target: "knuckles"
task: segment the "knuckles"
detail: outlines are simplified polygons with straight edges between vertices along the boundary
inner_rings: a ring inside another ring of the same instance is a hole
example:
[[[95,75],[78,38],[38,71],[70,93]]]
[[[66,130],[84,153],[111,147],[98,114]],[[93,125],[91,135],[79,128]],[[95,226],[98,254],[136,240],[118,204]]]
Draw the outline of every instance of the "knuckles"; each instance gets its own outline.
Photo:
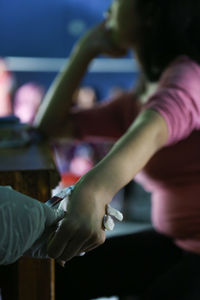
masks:
[[[106,238],[105,235],[105,233],[99,233],[95,232],[94,234],[93,232],[92,239],[93,241],[96,245],[100,245],[104,243]]]

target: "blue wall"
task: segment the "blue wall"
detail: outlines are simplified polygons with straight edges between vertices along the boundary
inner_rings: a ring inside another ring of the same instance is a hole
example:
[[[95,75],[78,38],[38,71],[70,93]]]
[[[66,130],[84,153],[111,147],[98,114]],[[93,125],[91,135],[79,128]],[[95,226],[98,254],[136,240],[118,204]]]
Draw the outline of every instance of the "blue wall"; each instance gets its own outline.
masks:
[[[89,28],[101,20],[103,12],[107,9],[112,0],[20,0],[0,0],[0,39],[1,43],[0,50],[0,56],[45,57],[67,57],[73,45],[80,36]],[[120,85],[124,87],[128,87],[132,85],[132,81],[135,77],[131,74],[124,75],[124,74],[91,74],[86,76],[83,84],[92,84],[101,92],[99,97],[104,97],[107,90],[114,80],[114,85]],[[49,86],[56,74],[52,73],[28,73],[18,72],[15,75],[19,86],[27,81],[38,81],[47,88]]]
[[[86,0],[0,0],[0,39],[1,43],[0,56],[26,56],[65,57],[69,52],[72,45],[83,32],[101,19],[103,11],[107,8],[110,2],[109,0]],[[71,28],[74,21],[78,21],[75,24],[76,29]]]

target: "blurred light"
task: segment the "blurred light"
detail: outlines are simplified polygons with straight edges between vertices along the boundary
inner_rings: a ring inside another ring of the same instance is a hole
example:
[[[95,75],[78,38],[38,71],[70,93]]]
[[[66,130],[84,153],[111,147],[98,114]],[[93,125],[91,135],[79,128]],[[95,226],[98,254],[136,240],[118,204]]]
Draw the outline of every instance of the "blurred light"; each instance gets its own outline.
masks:
[[[67,61],[67,59],[61,58],[57,58],[35,57],[5,57],[6,62],[8,67],[10,71],[17,72],[58,72],[63,66]],[[101,58],[99,59],[94,59],[89,68],[89,72],[95,72],[99,73],[108,72],[119,73],[117,72],[124,73],[138,73],[138,67],[135,59],[131,58]]]
[[[75,19],[71,21],[70,21],[67,26],[67,31],[71,36],[76,37],[83,33],[86,29],[87,27],[85,22],[81,19]]]

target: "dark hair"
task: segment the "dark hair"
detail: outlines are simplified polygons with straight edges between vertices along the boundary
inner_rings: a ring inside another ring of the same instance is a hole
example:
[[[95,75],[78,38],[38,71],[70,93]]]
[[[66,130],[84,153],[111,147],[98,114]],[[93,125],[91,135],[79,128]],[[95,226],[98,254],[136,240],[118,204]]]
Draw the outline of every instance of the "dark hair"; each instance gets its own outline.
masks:
[[[188,56],[199,63],[200,63],[200,0],[136,0],[136,8],[142,21],[141,24],[141,39],[140,43],[141,47],[139,55],[144,72],[149,81],[154,81],[158,80],[163,71],[169,63],[179,56],[184,55]]]

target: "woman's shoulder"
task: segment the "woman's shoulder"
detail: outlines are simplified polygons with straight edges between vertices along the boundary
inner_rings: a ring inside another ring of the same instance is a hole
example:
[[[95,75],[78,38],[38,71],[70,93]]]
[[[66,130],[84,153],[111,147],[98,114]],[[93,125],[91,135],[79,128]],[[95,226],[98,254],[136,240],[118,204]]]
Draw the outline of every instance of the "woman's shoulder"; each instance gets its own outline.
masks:
[[[200,85],[200,65],[195,61],[189,57],[184,55],[176,58],[175,60],[170,63],[161,76],[160,81],[160,85],[166,85],[183,87],[187,87],[190,85],[196,85],[196,84]]]

